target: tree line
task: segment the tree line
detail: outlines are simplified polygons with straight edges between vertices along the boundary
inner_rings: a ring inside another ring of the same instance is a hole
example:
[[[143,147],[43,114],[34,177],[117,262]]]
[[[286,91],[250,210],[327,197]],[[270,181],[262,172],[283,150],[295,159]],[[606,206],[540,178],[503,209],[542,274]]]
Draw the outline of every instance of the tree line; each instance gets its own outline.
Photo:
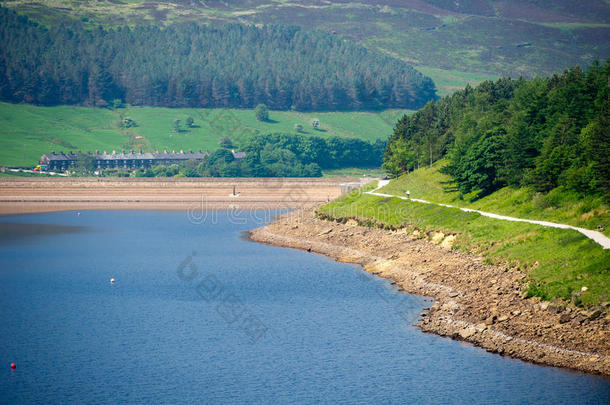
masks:
[[[199,166],[199,174],[204,176],[227,177],[318,177],[322,175],[322,169],[332,169],[350,167],[377,167],[381,165],[385,142],[380,140],[370,143],[359,139],[334,137],[324,138],[320,137],[285,134],[270,134],[266,135],[257,135],[249,139],[241,149],[246,152],[246,157],[237,161],[228,149],[222,148],[214,152]]]
[[[201,163],[195,160],[188,161],[181,165],[159,166],[131,171],[124,169],[107,169],[103,174],[110,176],[165,177],[321,177],[323,169],[332,169],[352,167],[380,167],[386,143],[381,140],[371,143],[358,139],[334,137],[327,138],[286,134],[270,134],[268,135],[257,135],[248,140],[242,149],[247,155],[241,159],[236,159],[232,151],[232,143],[228,138],[223,141],[220,148],[213,152]],[[90,162],[88,172],[94,171],[94,165]],[[84,166],[79,160],[78,167]]]
[[[585,193],[604,193],[610,196],[610,91],[608,81],[610,74],[610,58],[605,63],[595,62],[585,70],[575,67],[549,77],[530,80],[502,78],[494,82],[486,81],[473,88],[469,86],[436,102],[431,102],[412,116],[404,116],[397,124],[385,150],[383,167],[392,175],[399,175],[445,157],[449,163],[443,170],[452,176],[460,192],[464,194],[476,191],[482,196],[505,186],[532,186],[541,191],[548,191],[559,186]]]
[[[79,21],[67,21],[55,26],[45,27],[8,9],[0,7],[0,99],[11,102],[24,102],[42,105],[75,104],[107,106],[118,100],[134,105],[177,107],[224,107],[251,108],[261,103],[278,110],[371,110],[389,108],[419,108],[436,97],[433,82],[402,61],[368,51],[363,47],[329,34],[287,26],[247,26],[235,24],[213,27],[189,23],[180,23],[164,28],[149,26],[86,29]]]

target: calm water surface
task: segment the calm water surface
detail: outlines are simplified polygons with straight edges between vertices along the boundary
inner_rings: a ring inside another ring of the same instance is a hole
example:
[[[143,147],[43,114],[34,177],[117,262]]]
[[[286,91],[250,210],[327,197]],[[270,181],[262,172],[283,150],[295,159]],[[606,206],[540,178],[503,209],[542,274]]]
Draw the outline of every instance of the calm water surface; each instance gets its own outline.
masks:
[[[78,216],[72,212],[0,217],[0,403],[489,403],[610,404],[610,380],[527,363],[491,354],[470,345],[423,333],[412,325],[427,300],[393,291],[388,282],[368,276],[357,267],[299,251],[268,246],[247,241],[241,232],[261,224],[251,213],[242,213],[237,221],[225,212],[211,213],[203,224],[192,224],[183,212],[131,211],[87,211]],[[13,361],[18,365],[14,372],[9,366]]]

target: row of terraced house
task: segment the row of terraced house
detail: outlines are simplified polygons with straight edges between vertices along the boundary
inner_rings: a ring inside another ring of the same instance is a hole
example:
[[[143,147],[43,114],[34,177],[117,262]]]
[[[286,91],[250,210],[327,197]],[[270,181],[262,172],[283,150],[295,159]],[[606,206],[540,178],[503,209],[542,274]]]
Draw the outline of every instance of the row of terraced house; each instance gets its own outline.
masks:
[[[93,156],[96,168],[101,170],[109,168],[137,169],[142,168],[149,168],[156,165],[165,165],[180,164],[190,160],[202,162],[210,153],[200,151],[196,152],[190,151],[168,152],[169,151],[145,153],[141,151],[135,153],[133,150],[128,152],[122,151],[118,154],[115,150],[110,153],[96,151],[95,153],[87,152],[73,152],[65,153],[61,152],[57,153],[54,151],[48,154],[44,154],[40,159],[40,164],[46,166],[47,170],[52,171],[63,171],[76,166],[79,157],[83,154]],[[236,158],[242,157],[243,152],[232,152]]]

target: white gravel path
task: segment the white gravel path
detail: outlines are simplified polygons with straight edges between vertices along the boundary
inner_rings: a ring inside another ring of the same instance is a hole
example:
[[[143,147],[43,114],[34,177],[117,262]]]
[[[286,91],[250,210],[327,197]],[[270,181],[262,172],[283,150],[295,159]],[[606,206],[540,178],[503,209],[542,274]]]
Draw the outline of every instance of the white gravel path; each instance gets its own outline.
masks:
[[[571,225],[555,223],[546,221],[532,220],[507,216],[466,208],[457,207],[446,204],[434,203],[424,200],[388,194],[378,193],[376,191],[388,184],[391,180],[379,180],[377,188],[364,194],[368,194],[383,197],[393,197],[405,200],[409,200],[417,202],[459,209],[466,212],[475,212],[487,217],[517,222],[525,222],[553,228],[570,229],[575,230],[579,232],[600,245],[605,249],[610,249],[610,238],[597,231],[571,226]]]

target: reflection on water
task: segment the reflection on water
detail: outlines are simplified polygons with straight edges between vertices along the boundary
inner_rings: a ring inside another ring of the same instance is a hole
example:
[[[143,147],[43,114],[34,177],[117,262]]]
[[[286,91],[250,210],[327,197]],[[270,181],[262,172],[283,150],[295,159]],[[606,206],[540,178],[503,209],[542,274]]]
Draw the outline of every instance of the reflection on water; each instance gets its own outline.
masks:
[[[40,237],[50,237],[54,235],[58,235],[72,233],[86,232],[89,227],[81,226],[72,226],[55,224],[31,223],[0,222],[0,243],[8,243],[27,238]]]

